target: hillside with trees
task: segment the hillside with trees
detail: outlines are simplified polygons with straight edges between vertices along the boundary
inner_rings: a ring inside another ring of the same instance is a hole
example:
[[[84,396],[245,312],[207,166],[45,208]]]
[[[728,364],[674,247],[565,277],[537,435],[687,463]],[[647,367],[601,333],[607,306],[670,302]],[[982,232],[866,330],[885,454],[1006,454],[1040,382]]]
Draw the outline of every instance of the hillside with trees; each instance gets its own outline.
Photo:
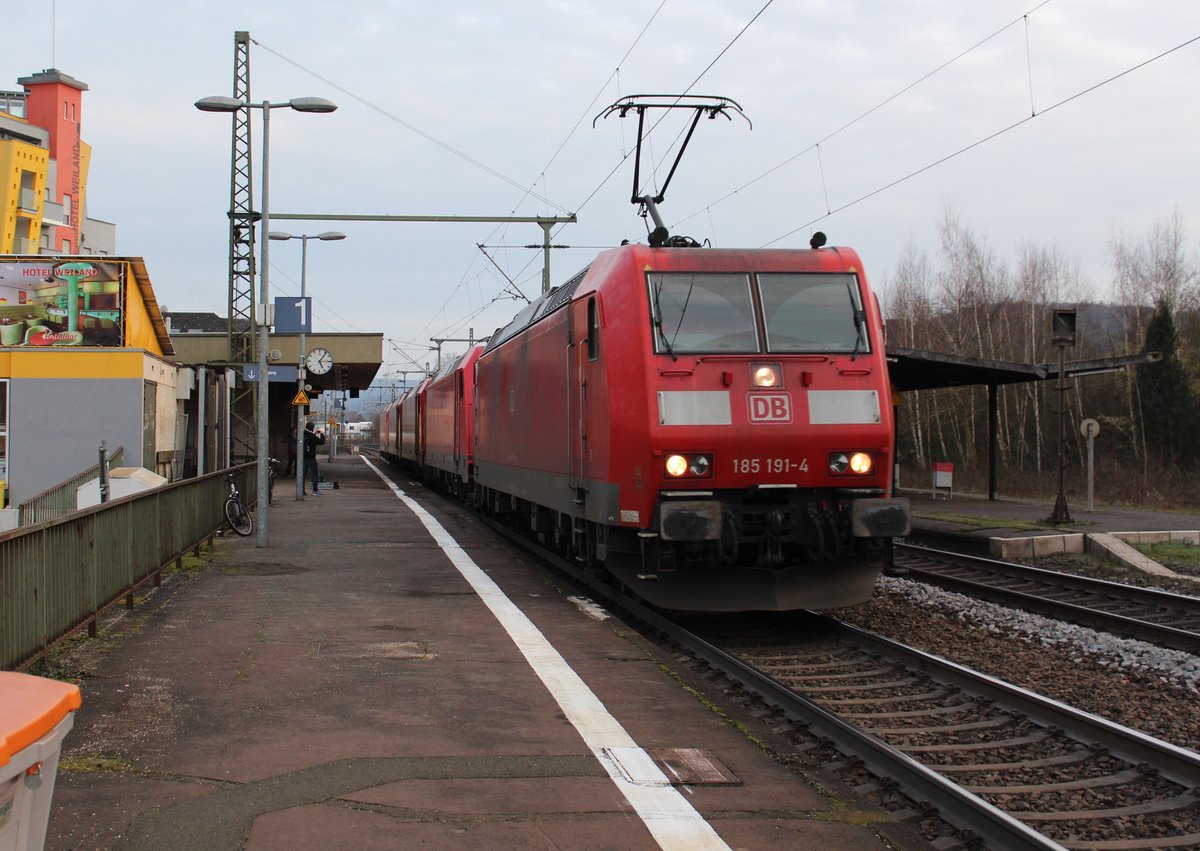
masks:
[[[1058,364],[1058,348],[1051,342],[1050,321],[1053,306],[1077,307],[1077,343],[1066,351],[1067,362],[1160,351],[1162,360],[1125,370],[1069,380],[1067,396],[1067,496],[1076,502],[1086,491],[1086,441],[1078,428],[1084,417],[1096,419],[1102,428],[1096,440],[1096,501],[1195,506],[1200,493],[1200,407],[1196,388],[1200,370],[1200,266],[1179,213],[1160,221],[1144,237],[1113,236],[1109,243],[1108,299],[1093,296],[1076,263],[1053,247],[1021,243],[1014,258],[1003,258],[951,210],[939,222],[936,254],[910,246],[880,289],[890,345],[1009,362]],[[954,462],[956,489],[982,493],[987,491],[987,390],[982,387],[905,392],[901,399],[898,453],[903,487],[928,487],[933,461]],[[1058,463],[1058,396],[1056,380],[1001,386],[999,393],[999,486],[1001,495],[1043,497],[1056,491]]]

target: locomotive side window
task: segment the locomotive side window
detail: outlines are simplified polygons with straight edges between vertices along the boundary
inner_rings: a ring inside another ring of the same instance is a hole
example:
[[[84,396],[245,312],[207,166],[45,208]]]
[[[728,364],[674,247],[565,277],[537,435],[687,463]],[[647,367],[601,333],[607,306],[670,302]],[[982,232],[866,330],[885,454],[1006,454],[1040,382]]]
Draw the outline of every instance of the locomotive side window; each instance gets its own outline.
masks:
[[[598,360],[600,354],[599,331],[599,320],[596,299],[593,297],[588,300],[587,314],[588,328],[588,357],[590,361]]]
[[[749,278],[744,274],[686,273],[649,273],[651,318],[655,340],[655,352],[667,354],[731,352],[758,352],[759,345]]]
[[[870,349],[861,298],[856,277],[851,274],[759,274],[758,281],[767,334],[768,351],[776,353],[819,352],[842,352],[867,353]]]

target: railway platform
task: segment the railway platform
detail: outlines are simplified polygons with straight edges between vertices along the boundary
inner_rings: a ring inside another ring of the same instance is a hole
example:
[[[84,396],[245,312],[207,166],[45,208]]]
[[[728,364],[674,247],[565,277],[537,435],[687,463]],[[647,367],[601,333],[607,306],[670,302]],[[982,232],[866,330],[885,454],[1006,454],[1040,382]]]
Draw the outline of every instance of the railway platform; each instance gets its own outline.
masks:
[[[1055,525],[1049,521],[1054,500],[1042,501],[1005,498],[990,500],[980,495],[960,494],[948,495],[909,490],[899,494],[911,499],[913,536],[935,538],[955,542],[963,548],[985,552],[1000,558],[1029,557],[1065,552],[1088,551],[1151,573],[1161,573],[1164,569],[1125,545],[1125,540],[1138,540],[1148,543],[1168,537],[1195,543],[1200,539],[1200,513],[1146,510],[1122,507],[1100,506],[1091,511],[1084,505],[1069,505],[1071,523]]]
[[[256,549],[253,538],[222,538],[206,568],[173,578],[96,641],[82,641],[57,661],[82,676],[83,704],[62,760],[46,848],[197,849],[599,848],[892,849],[927,847],[910,825],[871,805],[795,753],[769,720],[734,726],[720,711],[730,698],[667,651],[590,607],[528,564],[469,513],[405,484],[399,495],[357,456],[322,465],[322,473],[340,486],[297,503],[288,491],[270,511],[271,546]]]

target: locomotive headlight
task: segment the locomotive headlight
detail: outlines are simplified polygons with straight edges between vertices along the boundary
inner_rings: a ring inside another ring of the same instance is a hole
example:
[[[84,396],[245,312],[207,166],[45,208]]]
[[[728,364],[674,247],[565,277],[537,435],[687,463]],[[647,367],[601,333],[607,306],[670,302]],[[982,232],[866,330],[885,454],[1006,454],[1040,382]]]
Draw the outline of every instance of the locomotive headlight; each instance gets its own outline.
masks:
[[[872,472],[874,465],[874,459],[869,453],[863,452],[844,453],[840,452],[834,452],[829,455],[829,472],[836,475],[866,475]]]
[[[864,475],[870,473],[873,467],[873,459],[869,454],[861,452],[856,452],[851,455],[849,461],[850,470],[855,474]]]
[[[781,370],[778,364],[753,364],[751,368],[752,372],[752,385],[756,387],[769,388],[778,387],[782,385],[781,376]]]
[[[669,476],[678,478],[683,476],[687,473],[689,465],[688,460],[684,455],[672,454],[667,457],[665,461],[665,470]]]
[[[664,460],[664,473],[669,478],[710,478],[712,474],[712,453],[667,453]]]

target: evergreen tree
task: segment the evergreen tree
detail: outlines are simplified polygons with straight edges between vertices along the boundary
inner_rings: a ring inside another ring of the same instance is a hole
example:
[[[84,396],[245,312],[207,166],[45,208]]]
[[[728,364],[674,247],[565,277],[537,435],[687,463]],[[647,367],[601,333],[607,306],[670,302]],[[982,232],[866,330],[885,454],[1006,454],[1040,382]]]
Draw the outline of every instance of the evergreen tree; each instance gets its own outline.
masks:
[[[1143,416],[1143,429],[1150,456],[1165,464],[1189,468],[1193,467],[1200,456],[1200,444],[1195,428],[1200,424],[1195,397],[1192,392],[1187,371],[1179,355],[1179,340],[1171,304],[1166,298],[1160,298],[1147,325],[1143,352],[1160,352],[1163,358],[1158,362],[1138,367],[1138,377]]]

